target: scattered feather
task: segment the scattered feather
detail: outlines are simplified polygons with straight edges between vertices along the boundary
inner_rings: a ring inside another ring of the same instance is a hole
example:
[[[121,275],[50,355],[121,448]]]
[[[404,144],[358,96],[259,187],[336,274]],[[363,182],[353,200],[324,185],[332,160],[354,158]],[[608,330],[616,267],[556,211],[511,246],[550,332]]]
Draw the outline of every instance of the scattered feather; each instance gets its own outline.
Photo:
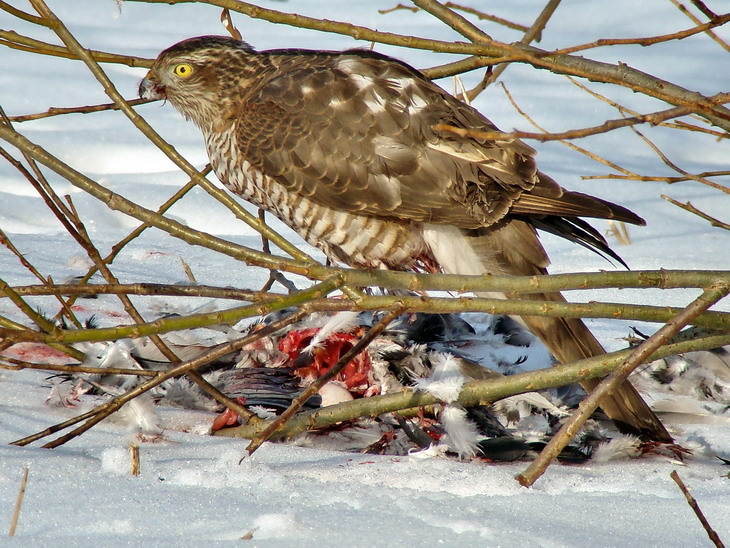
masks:
[[[162,432],[159,422],[154,401],[151,395],[145,393],[124,404],[115,415],[115,420],[125,425],[128,431],[138,433],[149,435],[156,435]]]
[[[431,458],[445,456],[448,451],[449,451],[449,447],[445,445],[438,445],[434,444],[425,449],[419,450],[412,450],[408,452],[409,456],[419,459]]]
[[[343,311],[337,313],[328,320],[314,336],[311,341],[303,350],[304,353],[311,354],[317,348],[321,347],[327,338],[336,333],[349,333],[358,325],[359,313],[352,311]]]
[[[416,379],[414,384],[417,389],[428,392],[437,398],[445,402],[453,402],[457,400],[463,386],[467,380],[462,373],[460,365],[456,357],[452,355],[443,353],[432,353],[430,357],[433,367],[430,376],[425,379]]]
[[[627,458],[636,458],[642,454],[641,447],[641,441],[638,437],[629,435],[616,435],[611,439],[597,445],[592,454],[592,460],[596,462],[605,462]]]
[[[277,414],[273,409],[259,405],[249,405],[249,410],[256,414],[260,418],[266,420],[273,419],[277,418]]]
[[[451,404],[447,404],[443,409],[440,415],[441,422],[445,431],[444,435],[441,439],[441,444],[448,446],[454,452],[458,454],[460,458],[472,458],[478,453],[478,443],[485,438],[478,430],[476,425],[472,421],[468,420],[466,410],[459,405]]]
[[[536,392],[529,392],[508,397],[498,401],[493,406],[496,411],[506,416],[509,422],[517,422],[526,417],[530,416],[536,409],[540,412],[546,412],[555,417],[560,418],[570,415],[568,412],[556,406],[545,397]]]
[[[213,400],[197,386],[186,378],[177,378],[168,380],[161,385],[159,391],[161,404],[162,403],[175,407],[197,410],[215,411],[220,405]]]

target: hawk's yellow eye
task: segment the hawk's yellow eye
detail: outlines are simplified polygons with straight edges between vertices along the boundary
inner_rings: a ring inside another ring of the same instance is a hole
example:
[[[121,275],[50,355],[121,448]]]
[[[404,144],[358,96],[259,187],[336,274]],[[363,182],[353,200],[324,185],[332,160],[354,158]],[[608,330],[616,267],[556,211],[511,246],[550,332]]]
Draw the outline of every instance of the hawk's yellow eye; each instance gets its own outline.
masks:
[[[186,63],[181,63],[174,67],[173,71],[175,75],[181,78],[186,78],[192,75],[193,69],[191,65]]]

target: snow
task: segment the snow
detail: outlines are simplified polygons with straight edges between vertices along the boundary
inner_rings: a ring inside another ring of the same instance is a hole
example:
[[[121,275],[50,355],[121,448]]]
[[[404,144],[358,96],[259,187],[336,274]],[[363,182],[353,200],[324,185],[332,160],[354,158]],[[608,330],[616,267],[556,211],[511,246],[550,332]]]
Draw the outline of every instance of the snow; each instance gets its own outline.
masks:
[[[135,438],[111,419],[57,450],[7,444],[86,410],[47,406],[47,373],[0,371],[0,529],[8,524],[24,466],[31,472],[15,541],[16,545],[195,545],[236,540],[250,532],[255,546],[405,546],[409,545],[482,546],[702,546],[708,539],[669,474],[677,468],[721,538],[730,539],[727,469],[713,455],[730,456],[730,421],[720,416],[709,422],[671,424],[672,432],[696,453],[684,464],[660,457],[553,467],[530,489],[521,488],[513,478],[526,463],[493,465],[436,458],[376,456],[268,443],[241,463],[245,441],[201,435],[211,416],[199,412],[160,409],[165,441],[141,443],[141,476],[129,476],[129,443]],[[726,195],[693,182],[673,184],[579,179],[612,171],[557,143],[531,144],[539,150],[538,165],[563,185],[619,202],[647,218],[647,228],[631,228],[632,246],[613,245],[633,269],[730,269],[730,235],[660,199],[662,192],[726,221],[730,203]],[[112,190],[154,209],[187,181],[120,113],[100,113],[49,118],[15,125],[23,134]],[[172,6],[78,0],[71,2],[48,2],[85,47],[151,57],[176,41],[197,34],[224,34],[217,8],[186,4]],[[0,227],[38,270],[58,281],[85,273],[89,263],[19,173],[6,163],[0,163]],[[82,63],[47,58],[1,48],[0,103],[9,115],[39,112],[48,108],[109,102]],[[612,37],[646,36],[688,28],[693,24],[668,2],[614,2],[608,11],[599,0],[562,2],[539,47],[550,49]],[[259,288],[268,275],[151,230],[130,244],[112,268],[122,282],[178,282],[186,279],[179,258],[187,262],[200,283]],[[703,34],[678,43],[590,50],[583,55],[600,60],[621,61],[709,95],[724,90],[729,67],[726,53]],[[594,125],[619,116],[612,107],[589,98],[565,79],[525,66],[510,66],[501,78],[520,105],[551,131]],[[266,7],[354,23],[386,31],[457,41],[457,33],[423,13],[376,13],[395,4],[389,0],[341,4],[320,0],[261,2]],[[201,191],[193,190],[170,214],[189,226],[259,248],[260,237]],[[233,14],[244,38],[258,48],[301,47],[338,49],[370,46],[346,37],[290,28]],[[683,132],[643,128],[673,161],[692,173],[727,168],[727,144]],[[628,129],[579,140],[578,144],[643,175],[674,174]],[[102,254],[136,226],[138,222],[115,212],[49,173],[57,192],[71,196]],[[168,105],[150,104],[137,109],[197,167],[207,163],[200,133]],[[566,241],[545,237],[556,272],[595,271],[611,265]],[[492,85],[474,104],[502,128],[533,130],[512,108],[500,87]],[[668,108],[662,103],[613,86],[590,86],[641,112]],[[544,3],[512,1],[488,7],[500,15],[529,25]],[[144,70],[108,64],[107,72],[124,96],[133,98]],[[445,62],[448,57],[376,44],[376,49],[422,68]],[[627,324],[598,319],[589,324],[609,349],[622,348]],[[1,278],[12,285],[36,282],[6,249],[0,250]],[[695,290],[641,292],[641,301],[684,307],[698,294]],[[144,315],[201,306],[191,299],[139,298]],[[57,44],[54,34],[1,13],[1,26]],[[636,298],[636,291],[572,292],[571,298],[626,302]],[[112,297],[84,303],[83,317],[102,310],[108,323],[122,310]],[[519,40],[519,33],[484,26],[497,40]],[[0,314],[20,322],[23,317],[3,298]],[[55,313],[50,300],[28,299],[34,305]],[[478,71],[462,76],[469,89],[482,74]],[[730,28],[720,28],[716,34],[730,40]],[[287,228],[272,220],[275,229],[290,236]],[[657,326],[631,322],[646,332]],[[27,1],[12,3],[32,12]],[[307,254],[322,255],[302,243]],[[715,309],[730,310],[727,300]],[[721,12],[721,1],[708,3]]]

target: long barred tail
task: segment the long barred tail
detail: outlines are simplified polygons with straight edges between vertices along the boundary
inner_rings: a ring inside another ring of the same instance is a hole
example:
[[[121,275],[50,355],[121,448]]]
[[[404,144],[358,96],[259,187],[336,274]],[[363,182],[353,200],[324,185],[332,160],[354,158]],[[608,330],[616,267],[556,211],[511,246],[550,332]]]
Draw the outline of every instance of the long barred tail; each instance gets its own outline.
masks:
[[[522,319],[529,329],[540,338],[560,363],[569,363],[582,359],[605,354],[605,350],[584,323],[580,319],[530,316],[523,316]],[[672,438],[658,418],[629,381],[625,381],[613,393],[610,397],[605,398],[601,404],[601,408],[616,424],[619,429],[626,433],[638,433],[643,436],[657,441],[672,442]],[[530,295],[526,298],[543,298],[549,301],[566,301],[560,293]],[[586,379],[580,384],[589,392],[596,388],[601,379]]]
[[[428,225],[424,228],[424,238],[444,272],[458,274],[505,274],[526,275],[545,274],[548,260],[532,226],[518,221],[511,221],[500,228],[468,233],[452,226]],[[605,354],[603,347],[580,319],[574,319],[532,316],[518,318],[544,343],[559,362],[568,363]],[[601,408],[617,425],[620,430],[663,442],[673,442],[672,438],[662,423],[631,384],[627,380],[602,402]],[[560,293],[521,295],[485,294],[481,296],[515,299],[543,299],[547,301],[566,302]],[[588,391],[592,391],[601,379],[591,379],[580,383]]]

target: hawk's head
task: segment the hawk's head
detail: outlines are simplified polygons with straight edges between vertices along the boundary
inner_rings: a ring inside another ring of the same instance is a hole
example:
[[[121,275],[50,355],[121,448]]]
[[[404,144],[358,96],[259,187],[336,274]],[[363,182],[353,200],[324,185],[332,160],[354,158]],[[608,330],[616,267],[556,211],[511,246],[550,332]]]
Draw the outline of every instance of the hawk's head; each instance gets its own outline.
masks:
[[[197,125],[204,127],[214,122],[227,112],[229,102],[237,97],[241,90],[241,82],[250,73],[251,65],[248,61],[255,52],[251,46],[244,42],[223,36],[204,36],[184,40],[163,51],[139,86],[139,96],[146,99],[160,99],[169,100],[185,117],[193,120]]]

